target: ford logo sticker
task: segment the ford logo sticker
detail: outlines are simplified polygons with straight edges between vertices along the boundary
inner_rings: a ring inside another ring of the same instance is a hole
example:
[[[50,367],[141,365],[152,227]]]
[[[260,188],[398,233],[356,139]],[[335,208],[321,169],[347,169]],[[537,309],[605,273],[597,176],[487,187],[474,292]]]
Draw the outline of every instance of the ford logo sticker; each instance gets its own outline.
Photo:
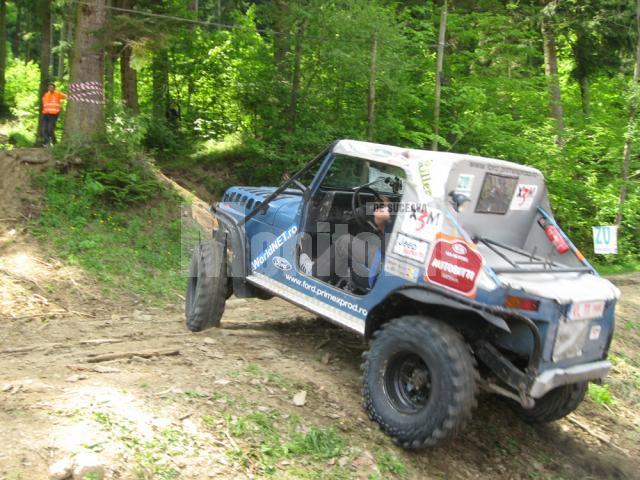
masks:
[[[290,271],[292,267],[290,263],[284,258],[279,256],[275,256],[272,260],[273,265],[277,268],[284,271]]]

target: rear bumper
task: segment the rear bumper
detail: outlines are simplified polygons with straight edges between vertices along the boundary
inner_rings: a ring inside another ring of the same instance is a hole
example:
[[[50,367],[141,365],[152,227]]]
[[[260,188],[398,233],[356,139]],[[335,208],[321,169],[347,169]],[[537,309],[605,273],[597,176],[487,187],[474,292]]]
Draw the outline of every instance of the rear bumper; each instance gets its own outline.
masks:
[[[551,369],[540,374],[534,381],[530,389],[529,395],[533,398],[540,398],[551,390],[559,386],[590,380],[601,379],[606,375],[611,366],[611,362],[607,360],[604,360],[595,362],[573,366],[563,369]]]

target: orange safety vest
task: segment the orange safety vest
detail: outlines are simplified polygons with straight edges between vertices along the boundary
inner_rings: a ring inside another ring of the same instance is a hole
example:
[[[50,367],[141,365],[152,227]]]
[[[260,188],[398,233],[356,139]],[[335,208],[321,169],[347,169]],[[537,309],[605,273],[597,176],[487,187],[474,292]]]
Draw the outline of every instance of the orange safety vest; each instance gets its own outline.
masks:
[[[57,91],[51,92],[47,91],[42,98],[43,110],[42,109],[43,114],[47,114],[56,115],[60,113],[61,109],[61,105],[60,101],[67,98],[65,94]]]

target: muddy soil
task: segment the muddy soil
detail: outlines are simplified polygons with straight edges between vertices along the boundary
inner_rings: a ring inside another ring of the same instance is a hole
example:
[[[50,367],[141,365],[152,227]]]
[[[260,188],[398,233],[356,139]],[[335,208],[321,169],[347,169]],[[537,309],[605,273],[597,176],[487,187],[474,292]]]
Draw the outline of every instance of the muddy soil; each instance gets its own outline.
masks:
[[[506,402],[493,396],[482,396],[470,426],[458,437],[437,448],[411,454],[397,448],[367,418],[360,404],[360,361],[366,347],[360,339],[280,300],[229,299],[221,327],[194,335],[184,328],[182,298],[162,308],[151,308],[126,292],[106,297],[87,275],[57,260],[31,239],[17,213],[0,220],[0,479],[45,479],[50,465],[67,456],[90,450],[106,463],[106,479],[295,478],[487,478],[637,478],[640,449],[640,369],[638,353],[640,346],[640,275],[627,276],[621,283],[622,299],[612,353],[616,364],[609,380],[613,401],[603,404],[588,398],[572,416],[549,425],[529,426],[520,421]],[[294,418],[297,432],[334,431],[345,441],[337,454],[324,457],[293,451],[285,455],[268,452],[276,437],[289,435],[287,429]],[[252,430],[259,418],[275,419],[266,428]],[[111,353],[122,354],[121,358],[96,362]],[[301,391],[307,392],[305,402],[299,402]]]

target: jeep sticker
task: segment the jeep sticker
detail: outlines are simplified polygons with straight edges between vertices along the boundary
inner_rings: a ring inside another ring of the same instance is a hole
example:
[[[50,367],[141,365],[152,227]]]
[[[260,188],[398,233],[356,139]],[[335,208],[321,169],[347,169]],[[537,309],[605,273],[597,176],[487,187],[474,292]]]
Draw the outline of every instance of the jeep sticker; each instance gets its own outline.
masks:
[[[435,243],[426,266],[424,280],[469,296],[474,296],[477,281],[483,261],[482,256],[469,245],[461,239],[438,239]]]
[[[533,201],[537,191],[537,185],[523,184],[518,184],[514,193],[510,206],[510,210],[528,210],[532,207]]]
[[[419,206],[414,206],[411,212],[406,214],[402,224],[401,231],[419,239],[428,241],[432,241],[437,233],[441,230],[444,218],[443,213],[435,208]]]
[[[399,233],[397,237],[396,242],[393,248],[393,252],[419,262],[423,262],[425,259],[429,244],[423,241],[414,239],[403,234]]]
[[[455,193],[458,193],[466,195],[470,195],[473,185],[474,175],[464,174],[460,174],[458,178],[455,190]]]
[[[257,270],[261,266],[279,249],[290,239],[296,234],[298,229],[296,225],[292,225],[282,233],[270,244],[266,247],[264,251],[257,256],[251,263],[252,270]]]
[[[389,256],[387,256],[385,260],[384,271],[389,274],[402,278],[411,282],[417,282],[419,274],[420,269],[417,267]]]
[[[272,258],[272,263],[278,270],[288,271],[292,269],[292,267],[289,261],[284,258],[280,256],[276,256]]]

